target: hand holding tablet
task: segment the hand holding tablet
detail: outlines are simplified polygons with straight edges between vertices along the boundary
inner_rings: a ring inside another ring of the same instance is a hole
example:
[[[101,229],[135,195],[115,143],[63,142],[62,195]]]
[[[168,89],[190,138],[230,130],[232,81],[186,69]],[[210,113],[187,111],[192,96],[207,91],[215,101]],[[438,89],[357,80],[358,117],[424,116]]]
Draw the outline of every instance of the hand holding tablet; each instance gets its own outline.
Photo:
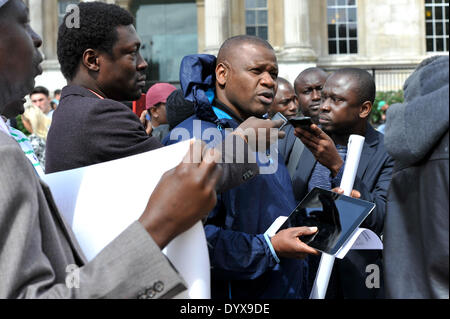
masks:
[[[276,233],[288,228],[304,226],[309,227],[318,227],[318,232],[304,236],[299,236],[300,240],[307,245],[320,251],[332,255],[336,254],[341,246],[343,246],[353,233],[370,213],[374,209],[375,204],[362,200],[350,197],[316,187],[308,194],[290,215]]]

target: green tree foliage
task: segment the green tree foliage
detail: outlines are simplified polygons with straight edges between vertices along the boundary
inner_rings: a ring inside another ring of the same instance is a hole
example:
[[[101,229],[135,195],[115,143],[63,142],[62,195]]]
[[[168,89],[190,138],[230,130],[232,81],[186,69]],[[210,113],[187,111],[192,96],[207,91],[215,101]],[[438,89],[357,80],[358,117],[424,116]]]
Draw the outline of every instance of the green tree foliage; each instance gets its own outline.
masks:
[[[19,115],[16,117],[17,125],[17,129],[21,131],[26,135],[29,136],[30,134],[24,126],[21,118],[21,115]]]
[[[377,92],[371,114],[370,121],[373,125],[377,126],[383,123],[381,117],[383,112],[381,108],[384,104],[388,104],[389,106],[396,103],[402,103],[404,100],[403,91],[399,90],[400,91]]]

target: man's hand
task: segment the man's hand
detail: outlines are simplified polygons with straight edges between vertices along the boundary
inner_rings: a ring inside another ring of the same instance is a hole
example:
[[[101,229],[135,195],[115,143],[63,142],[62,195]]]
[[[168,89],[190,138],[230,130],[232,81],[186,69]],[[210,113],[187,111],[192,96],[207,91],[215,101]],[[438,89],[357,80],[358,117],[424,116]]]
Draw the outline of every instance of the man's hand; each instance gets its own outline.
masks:
[[[361,198],[361,193],[358,191],[354,189],[353,189],[350,195],[352,197],[357,199]],[[335,188],[331,190],[334,192],[340,194],[344,194],[344,190],[342,188],[338,187]]]
[[[316,125],[312,124],[310,128],[311,130],[310,132],[297,127],[294,134],[300,139],[311,152],[319,163],[328,168],[331,172],[333,177],[335,177],[344,163],[338,152],[336,147],[332,139]]]
[[[203,218],[214,208],[217,201],[215,187],[222,173],[220,167],[216,165],[216,161],[219,154],[213,150],[207,150],[200,163],[191,162],[189,159],[197,157],[192,154],[196,149],[204,150],[205,144],[200,141],[197,141],[192,144],[182,163],[175,168],[165,173],[153,192],[149,200],[146,208],[139,220],[152,237],[158,246],[162,249],[175,237],[188,229]]]
[[[298,237],[306,235],[312,235],[318,231],[317,227],[294,227],[286,229],[279,232],[271,238],[271,242],[276,253],[280,257],[303,259],[308,254],[318,255],[318,251],[312,248],[301,241]]]
[[[151,136],[151,135],[153,128],[151,122],[152,121],[147,120],[146,115],[147,117],[148,111],[149,110],[145,110],[141,113],[140,120],[146,131],[147,135]]]
[[[272,144],[276,141],[285,137],[285,132],[278,130],[279,126],[280,128],[283,123],[282,119],[273,121],[269,119],[261,119],[254,117],[250,117],[240,125],[233,133],[241,137],[251,146],[254,151],[258,151],[258,145],[265,145],[266,149],[269,149]]]

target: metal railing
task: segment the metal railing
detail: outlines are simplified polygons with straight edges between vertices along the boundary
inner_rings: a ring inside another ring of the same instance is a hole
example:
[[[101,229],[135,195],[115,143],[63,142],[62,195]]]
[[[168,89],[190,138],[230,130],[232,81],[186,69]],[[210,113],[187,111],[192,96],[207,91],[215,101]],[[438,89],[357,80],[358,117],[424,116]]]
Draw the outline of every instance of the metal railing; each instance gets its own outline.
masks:
[[[383,92],[396,91],[403,90],[403,85],[407,78],[411,75],[414,70],[416,66],[412,65],[395,67],[397,66],[391,66],[386,66],[367,67],[363,66],[354,66],[366,70],[371,73],[374,78],[376,84],[377,92]],[[327,68],[326,71],[329,72],[334,72],[339,68]]]

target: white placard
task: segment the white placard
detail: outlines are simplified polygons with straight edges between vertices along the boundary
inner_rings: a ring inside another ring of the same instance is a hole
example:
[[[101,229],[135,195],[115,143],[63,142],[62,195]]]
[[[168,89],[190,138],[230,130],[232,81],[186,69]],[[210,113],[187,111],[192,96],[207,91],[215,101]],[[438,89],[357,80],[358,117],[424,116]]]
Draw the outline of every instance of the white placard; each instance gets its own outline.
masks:
[[[350,197],[356,175],[365,139],[365,137],[358,135],[350,135],[348,143],[347,154],[343,175],[340,186],[344,190],[344,194]],[[311,299],[324,299],[325,297],[334,262],[335,256],[323,253],[321,259],[314,284],[310,296]]]
[[[91,260],[109,243],[141,216],[155,187],[164,173],[178,165],[183,159],[189,148],[191,141],[186,141],[149,152],[112,161],[67,171],[46,175],[43,179],[50,187],[58,208],[73,231],[87,259]],[[200,222],[191,229],[177,237],[166,247],[165,253],[186,281],[189,289],[185,297],[196,298],[210,298],[210,263],[204,231]]]

